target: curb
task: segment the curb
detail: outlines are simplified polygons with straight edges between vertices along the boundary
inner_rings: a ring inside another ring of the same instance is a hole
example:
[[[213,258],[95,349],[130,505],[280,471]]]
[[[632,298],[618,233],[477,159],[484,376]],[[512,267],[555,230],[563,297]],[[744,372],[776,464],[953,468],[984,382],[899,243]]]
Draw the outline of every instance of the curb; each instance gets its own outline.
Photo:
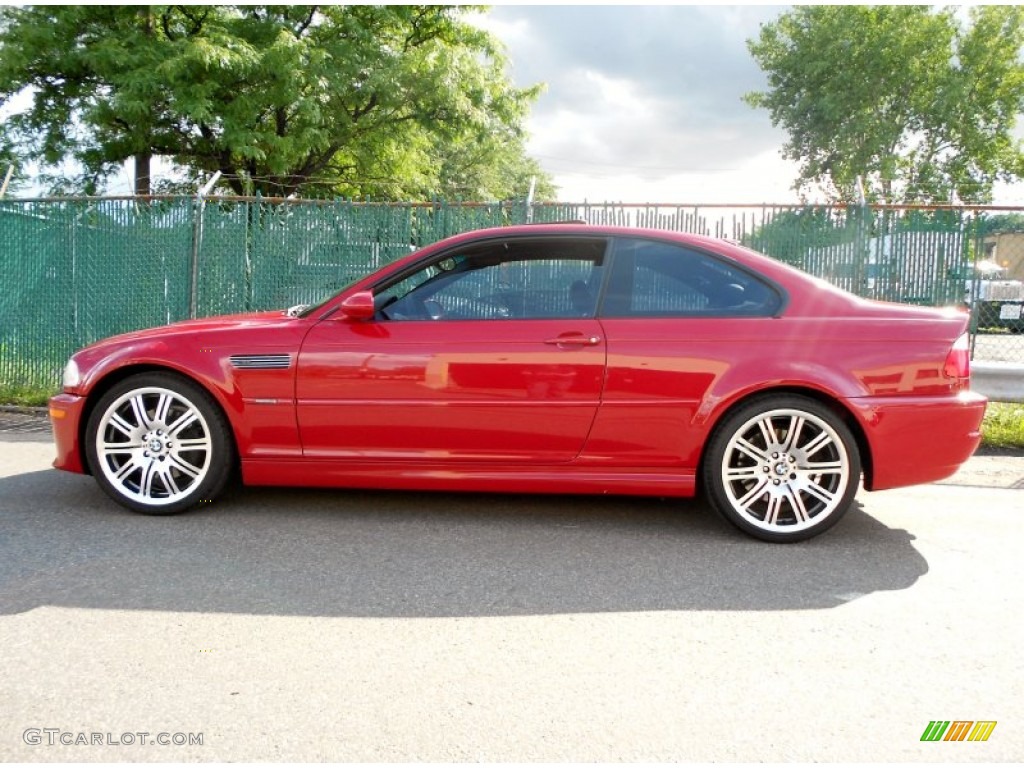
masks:
[[[0,413],[10,413],[44,417],[48,416],[48,407],[27,406],[7,405],[0,404]]]

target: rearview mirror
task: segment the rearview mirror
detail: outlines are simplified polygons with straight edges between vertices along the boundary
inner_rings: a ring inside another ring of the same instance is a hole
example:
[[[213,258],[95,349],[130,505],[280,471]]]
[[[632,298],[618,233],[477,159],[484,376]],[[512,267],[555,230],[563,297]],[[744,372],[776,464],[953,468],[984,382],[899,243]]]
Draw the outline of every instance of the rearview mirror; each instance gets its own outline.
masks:
[[[372,318],[376,312],[373,293],[369,291],[360,291],[353,294],[344,300],[340,307],[342,312],[347,318],[355,320],[360,320]]]

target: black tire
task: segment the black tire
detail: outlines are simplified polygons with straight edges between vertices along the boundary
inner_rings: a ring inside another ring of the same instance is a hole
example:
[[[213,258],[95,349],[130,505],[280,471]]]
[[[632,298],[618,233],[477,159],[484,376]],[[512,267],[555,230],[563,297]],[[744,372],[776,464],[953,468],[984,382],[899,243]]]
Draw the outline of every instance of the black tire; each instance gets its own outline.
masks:
[[[727,416],[716,428],[707,446],[701,479],[709,502],[726,520],[748,534],[762,540],[779,543],[800,541],[819,535],[836,524],[852,504],[860,482],[861,462],[856,441],[849,427],[832,409],[813,399],[797,395],[768,395],[752,399]]]
[[[100,487],[115,501],[136,512],[153,515],[169,515],[184,511],[200,503],[213,501],[223,489],[235,466],[235,448],[230,429],[222,412],[209,393],[192,381],[171,373],[154,372],[134,375],[120,382],[102,395],[92,410],[85,433],[85,448],[90,468]]]

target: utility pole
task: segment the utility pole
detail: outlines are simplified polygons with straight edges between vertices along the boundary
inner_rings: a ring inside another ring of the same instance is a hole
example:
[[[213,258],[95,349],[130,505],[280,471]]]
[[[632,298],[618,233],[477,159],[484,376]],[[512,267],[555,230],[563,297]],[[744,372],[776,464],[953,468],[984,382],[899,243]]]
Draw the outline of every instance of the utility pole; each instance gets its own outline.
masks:
[[[15,169],[15,165],[11,164],[8,169],[3,182],[0,186],[0,200],[5,196],[8,185]]]
[[[533,205],[536,186],[536,176],[532,176],[530,182],[529,188],[526,201],[526,223],[533,223]]]

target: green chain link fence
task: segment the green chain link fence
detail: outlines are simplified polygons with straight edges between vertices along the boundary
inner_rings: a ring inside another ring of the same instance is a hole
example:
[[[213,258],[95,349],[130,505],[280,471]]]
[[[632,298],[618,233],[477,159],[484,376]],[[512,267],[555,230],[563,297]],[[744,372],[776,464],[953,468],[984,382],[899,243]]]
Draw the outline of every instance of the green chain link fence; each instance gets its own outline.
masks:
[[[607,204],[390,204],[267,200],[261,198],[146,198],[1,200],[0,214],[0,384],[57,388],[63,363],[74,350],[105,336],[197,316],[280,308],[320,300],[356,278],[412,250],[465,230],[521,223],[577,220],[592,223],[692,232],[736,240],[866,297],[937,306],[973,303],[976,359],[1024,362],[1024,344],[1013,335],[1024,328],[1024,217],[1012,210]]]

